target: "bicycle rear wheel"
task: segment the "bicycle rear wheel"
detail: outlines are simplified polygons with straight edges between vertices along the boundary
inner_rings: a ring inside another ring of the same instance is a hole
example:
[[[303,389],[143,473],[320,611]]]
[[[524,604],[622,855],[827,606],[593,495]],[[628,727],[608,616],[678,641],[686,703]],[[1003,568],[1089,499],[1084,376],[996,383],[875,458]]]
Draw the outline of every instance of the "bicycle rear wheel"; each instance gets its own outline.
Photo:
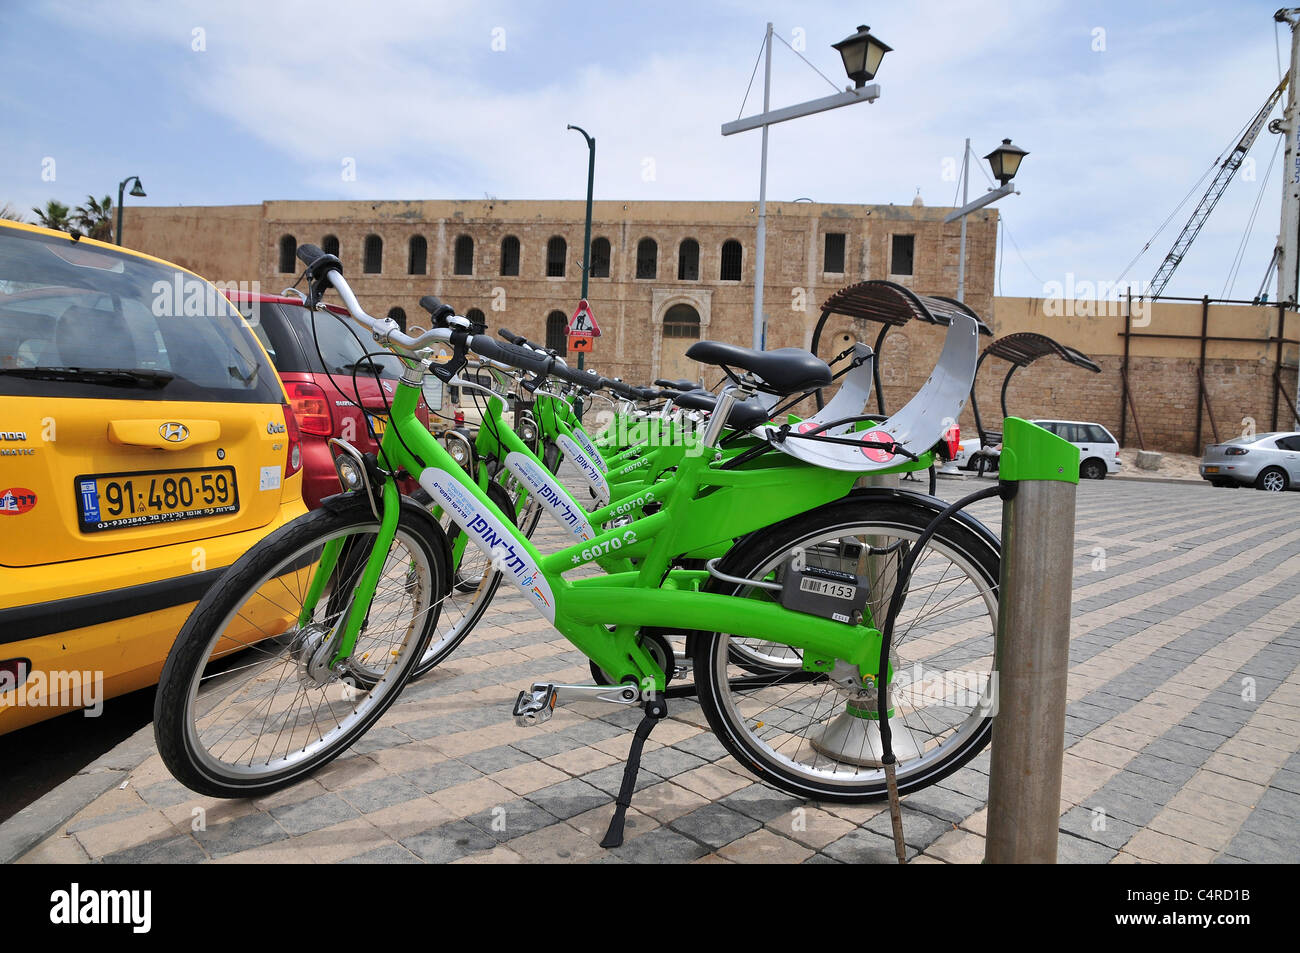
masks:
[[[198,604],[183,627],[163,669],[155,703],[155,737],[164,762],[178,780],[197,793],[220,797],[258,796],[293,783],[339,755],[375,723],[399,695],[435,629],[447,580],[447,544],[437,524],[421,508],[404,499],[398,525],[353,654],[341,664],[331,667],[330,633],[352,606],[354,590],[377,539],[379,524],[363,494],[353,494],[297,519],[271,534],[236,561]],[[311,613],[305,612],[309,589],[328,543],[342,543],[342,550]]]
[[[936,782],[974,757],[990,741],[996,686],[993,670],[1000,554],[995,543],[965,524],[948,519],[918,558],[895,627],[891,659],[891,725],[900,792],[913,791]],[[826,676],[803,672],[800,661],[754,679],[756,655],[776,662],[773,643],[708,632],[694,639],[694,670],[701,704],[713,732],[734,757],[761,779],[795,795],[831,801],[860,802],[886,797],[874,696],[851,690]],[[870,585],[869,606],[878,625],[883,624],[902,555],[896,550],[882,553],[900,540],[914,542],[935,514],[931,508],[903,500],[867,501],[848,498],[756,533],[735,547],[722,568],[729,574],[748,579],[771,578],[800,551],[807,564],[865,575]],[[772,599],[769,590],[712,579],[710,590],[749,598]]]

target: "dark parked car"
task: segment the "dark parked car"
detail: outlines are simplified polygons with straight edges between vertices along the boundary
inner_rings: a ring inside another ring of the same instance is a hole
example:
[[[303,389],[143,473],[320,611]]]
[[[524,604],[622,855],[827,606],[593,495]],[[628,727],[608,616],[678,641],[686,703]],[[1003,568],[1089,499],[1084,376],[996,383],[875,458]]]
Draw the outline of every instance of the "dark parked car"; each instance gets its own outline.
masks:
[[[323,498],[341,490],[327,441],[331,437],[340,437],[364,453],[378,450],[376,437],[382,434],[391,400],[401,373],[401,363],[391,352],[373,356],[373,363],[365,358],[367,340],[344,309],[326,305],[313,314],[299,297],[231,292],[227,296],[245,313],[270,356],[285,387],[301,433],[304,480],[303,497],[308,506],[315,509]],[[421,399],[416,414],[427,427],[429,416],[427,404]],[[418,487],[412,480],[401,487],[408,495]],[[369,426],[356,402],[359,395],[362,407],[371,415]]]

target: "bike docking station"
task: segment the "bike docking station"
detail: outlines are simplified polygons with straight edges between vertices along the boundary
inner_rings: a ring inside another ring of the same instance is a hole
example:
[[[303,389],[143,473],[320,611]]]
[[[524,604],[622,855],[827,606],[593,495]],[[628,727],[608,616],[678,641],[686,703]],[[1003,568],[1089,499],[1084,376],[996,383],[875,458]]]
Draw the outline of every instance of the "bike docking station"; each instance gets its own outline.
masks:
[[[911,571],[930,534],[946,519],[976,500],[1000,496],[1003,506],[994,678],[981,704],[991,705],[993,728],[985,863],[1055,863],[1059,824],[1069,646],[1076,488],[1078,481],[1077,450],[1065,440],[1018,417],[1004,419],[1003,465],[998,485],[974,492],[945,508],[915,542],[899,568],[884,627],[879,671],[887,671],[893,629]],[[866,714],[848,709],[840,718],[875,719],[864,731],[876,730],[888,787],[897,862],[906,862],[900,800],[895,779],[897,760],[919,753],[907,735],[896,749],[889,696],[892,679],[881,679],[876,713]],[[824,746],[837,728],[834,720],[823,737]]]
[[[1005,487],[995,663],[1001,700],[993,729],[985,863],[1056,863],[1058,841],[1067,689],[1078,450],[1070,443],[1019,418],[1007,417],[1004,421],[999,487]]]

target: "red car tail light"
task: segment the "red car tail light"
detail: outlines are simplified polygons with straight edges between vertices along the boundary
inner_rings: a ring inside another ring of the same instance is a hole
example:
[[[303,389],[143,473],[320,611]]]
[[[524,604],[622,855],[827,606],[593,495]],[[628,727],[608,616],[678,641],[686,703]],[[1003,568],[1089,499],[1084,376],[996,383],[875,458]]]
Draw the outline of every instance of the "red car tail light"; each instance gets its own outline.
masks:
[[[333,422],[327,398],[322,388],[311,382],[290,382],[285,385],[293,412],[297,419],[297,424],[302,433],[319,436],[331,436],[333,432]]]
[[[285,404],[283,408],[285,421],[287,441],[286,463],[284,473],[286,479],[301,469],[302,463],[301,440],[300,428],[295,414],[291,405]]]
[[[944,435],[944,439],[947,443],[949,454],[949,460],[955,460],[960,450],[960,429],[958,425],[954,424]]]
[[[454,414],[454,422],[457,427],[463,427],[465,423],[465,415],[463,411],[456,411]]]
[[[31,661],[26,658],[12,658],[0,662],[0,693],[15,690],[23,686],[27,680],[31,670]]]
[[[1234,456],[1244,455],[1248,453],[1247,449],[1236,447],[1225,449],[1225,455]]]

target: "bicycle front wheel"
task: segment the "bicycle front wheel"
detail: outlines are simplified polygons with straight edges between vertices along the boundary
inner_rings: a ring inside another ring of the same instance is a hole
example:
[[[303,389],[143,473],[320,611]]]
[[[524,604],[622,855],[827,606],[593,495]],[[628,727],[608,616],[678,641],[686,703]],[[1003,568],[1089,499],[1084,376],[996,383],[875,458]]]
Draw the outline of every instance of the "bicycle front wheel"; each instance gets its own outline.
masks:
[[[917,559],[895,626],[891,655],[891,726],[899,790],[905,793],[932,784],[973,758],[991,737],[999,555],[996,544],[964,523],[947,520]],[[718,632],[695,636],[694,669],[701,704],[713,732],[734,757],[761,779],[797,796],[833,801],[860,802],[886,797],[875,697],[825,675],[803,672],[800,650],[787,646],[778,655],[775,644]],[[914,543],[935,514],[929,507],[901,500],[870,502],[850,498],[791,519],[746,538],[729,554],[724,572],[747,579],[773,579],[797,557],[808,566],[850,572],[868,579],[871,616],[882,626],[902,558],[898,542]],[[770,600],[774,594],[760,587],[714,581],[711,590],[743,597]]]
[[[352,608],[355,590],[380,528],[363,494],[355,494],[303,516],[273,533],[235,562],[199,603],[180,632],[163,669],[154,706],[155,736],[163,761],[179,781],[200,794],[221,797],[255,797],[293,783],[342,753],[378,720],[400,693],[435,629],[447,584],[447,544],[436,522],[411,501],[403,499],[399,523],[353,652],[342,663],[332,664],[331,632]],[[328,548],[340,552],[316,599],[308,596]]]

